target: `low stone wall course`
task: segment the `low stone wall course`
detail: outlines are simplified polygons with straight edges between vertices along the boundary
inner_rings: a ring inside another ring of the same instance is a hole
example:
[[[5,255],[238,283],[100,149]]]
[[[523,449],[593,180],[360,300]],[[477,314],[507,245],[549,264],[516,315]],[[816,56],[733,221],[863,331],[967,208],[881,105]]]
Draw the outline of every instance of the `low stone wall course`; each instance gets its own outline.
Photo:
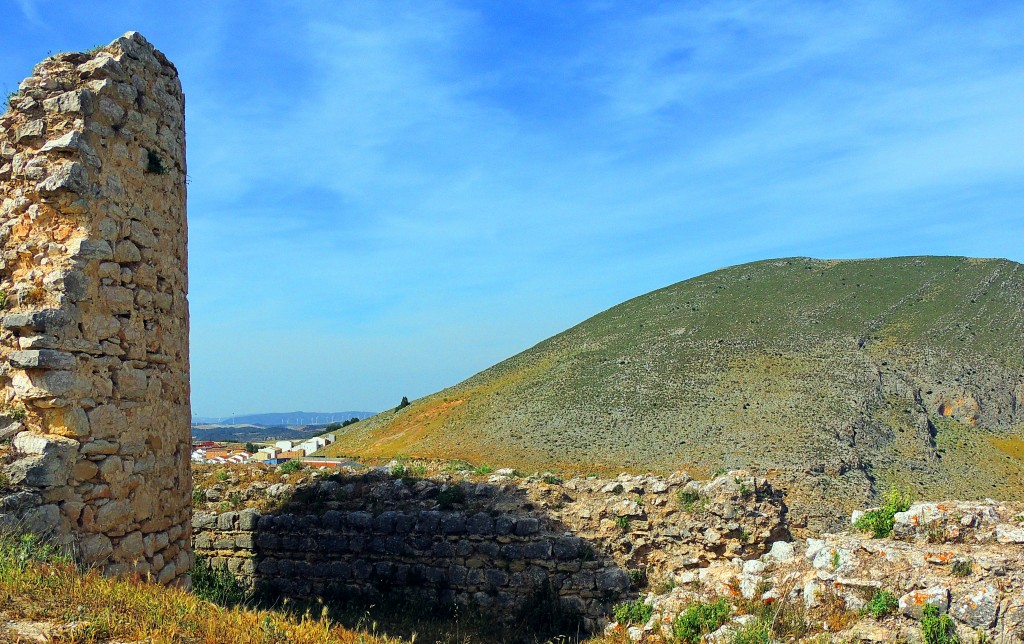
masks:
[[[625,476],[615,480],[579,479],[556,483],[498,475],[483,482],[447,476],[417,480],[390,476],[385,468],[367,473],[350,472],[288,488],[270,486],[274,494],[291,490],[275,510],[260,512],[255,509],[195,513],[193,548],[216,568],[226,568],[260,593],[310,599],[406,599],[441,604],[457,603],[512,621],[541,593],[551,592],[563,610],[580,617],[588,628],[598,628],[614,604],[636,593],[631,577],[656,571],[667,576],[714,560],[762,554],[769,539],[784,536],[784,505],[769,484],[744,472],[731,472],[728,480],[699,483],[682,474],[671,479]],[[462,501],[442,509],[438,493],[457,487]],[[683,490],[696,507],[682,508],[679,493]],[[258,502],[249,489],[244,496]]]

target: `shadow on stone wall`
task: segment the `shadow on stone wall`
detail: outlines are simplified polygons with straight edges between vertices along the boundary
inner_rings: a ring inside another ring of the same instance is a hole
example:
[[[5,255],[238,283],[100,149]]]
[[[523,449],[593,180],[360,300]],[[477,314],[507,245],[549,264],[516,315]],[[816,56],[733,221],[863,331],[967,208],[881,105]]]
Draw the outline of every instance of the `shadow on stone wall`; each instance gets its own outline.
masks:
[[[631,590],[630,576],[601,545],[575,535],[568,524],[535,506],[520,487],[463,481],[444,483],[429,479],[392,478],[387,471],[377,470],[362,474],[337,474],[284,493],[276,510],[263,514],[253,509],[215,514],[196,513],[194,548],[216,568],[225,567],[246,582],[265,602],[282,599],[401,604],[444,614],[457,609],[463,614],[522,626],[550,634],[592,631]]]

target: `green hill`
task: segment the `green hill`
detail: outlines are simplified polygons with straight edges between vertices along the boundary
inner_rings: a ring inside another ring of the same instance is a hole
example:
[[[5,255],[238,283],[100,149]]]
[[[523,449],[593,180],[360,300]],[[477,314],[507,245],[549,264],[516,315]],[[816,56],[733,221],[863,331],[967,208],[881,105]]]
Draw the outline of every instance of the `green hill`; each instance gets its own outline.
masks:
[[[419,399],[400,411],[382,413],[341,432],[330,453],[367,456],[407,455],[460,458],[534,470],[593,471],[753,468],[772,473],[790,486],[790,506],[819,528],[893,483],[911,487],[923,498],[1023,498],[1024,440],[1024,266],[1011,261],[946,257],[827,261],[799,258],[764,261],[718,270],[627,301],[441,392]]]

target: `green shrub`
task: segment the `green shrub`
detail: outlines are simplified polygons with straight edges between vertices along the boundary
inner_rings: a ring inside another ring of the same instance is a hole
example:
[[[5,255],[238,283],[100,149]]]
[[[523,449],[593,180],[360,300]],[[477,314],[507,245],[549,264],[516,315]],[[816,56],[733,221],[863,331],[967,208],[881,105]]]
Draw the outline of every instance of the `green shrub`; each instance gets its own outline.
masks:
[[[479,467],[473,470],[473,474],[478,475],[486,475],[491,473],[495,470],[490,464],[484,463]]]
[[[648,572],[647,568],[639,568],[635,569],[630,569],[628,572],[632,588],[642,588],[648,586]]]
[[[473,469],[472,465],[466,461],[457,459],[452,461],[451,461],[445,466],[444,471],[451,473],[465,471]]]
[[[305,466],[299,460],[289,460],[278,467],[278,471],[283,474],[287,474],[296,473],[302,470]]]
[[[948,614],[941,614],[936,606],[925,605],[921,622],[922,635],[926,644],[960,644],[960,640],[957,634],[954,622]]]
[[[615,524],[620,528],[625,531],[629,530],[630,524],[630,518],[627,516],[618,516],[615,520]]]
[[[194,505],[202,504],[205,500],[205,490],[200,486],[194,486],[192,493],[192,501]]]
[[[24,421],[27,417],[27,411],[23,405],[10,405],[4,404],[0,409],[0,415],[4,416],[12,421]]]
[[[438,502],[441,509],[450,509],[453,505],[463,503],[465,499],[465,493],[461,486],[450,486],[440,491],[437,497]]]
[[[953,561],[951,569],[952,574],[957,577],[966,577],[971,574],[973,566],[973,561],[970,559],[966,559],[958,558]]]
[[[771,625],[765,621],[757,620],[743,626],[733,633],[728,640],[729,644],[770,644],[773,640]]]
[[[673,576],[667,575],[660,580],[656,585],[655,592],[660,595],[666,594],[670,592],[679,585],[678,584]]]
[[[732,610],[724,598],[711,603],[707,603],[698,601],[691,604],[681,613],[677,617],[673,623],[673,633],[677,640],[690,644],[700,642],[704,635],[713,632],[723,625],[729,618]]]
[[[197,556],[191,572],[192,586],[192,592],[201,598],[221,606],[229,607],[243,604],[248,601],[248,594],[241,584],[226,568],[214,569],[209,563],[205,557]]]
[[[881,618],[893,612],[898,606],[898,600],[894,594],[886,590],[876,590],[866,605],[864,609],[866,613],[877,619]]]
[[[643,598],[637,598],[636,600],[623,602],[615,606],[613,610],[615,621],[621,624],[629,624],[640,625],[645,624],[651,617],[653,613],[653,608],[644,602]]]
[[[866,532],[870,532],[874,538],[885,538],[891,536],[894,525],[894,515],[898,512],[907,511],[911,505],[910,494],[893,487],[887,494],[882,507],[866,512],[855,524],[855,528]]]
[[[159,175],[165,175],[168,171],[159,155],[155,152],[147,149],[147,163],[146,172]]]
[[[681,489],[677,492],[676,499],[679,507],[688,513],[692,514],[705,508],[707,504],[707,500],[701,496],[699,492],[685,489]]]

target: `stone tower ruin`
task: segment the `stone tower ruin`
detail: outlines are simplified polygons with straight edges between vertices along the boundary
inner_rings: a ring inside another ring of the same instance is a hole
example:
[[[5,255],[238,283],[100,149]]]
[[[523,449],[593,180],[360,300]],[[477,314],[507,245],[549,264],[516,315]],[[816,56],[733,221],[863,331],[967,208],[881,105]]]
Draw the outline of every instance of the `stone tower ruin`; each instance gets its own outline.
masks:
[[[9,111],[0,118],[0,315],[0,529],[45,533],[70,548],[82,562],[99,566],[108,574],[139,573],[161,583],[184,581],[191,566],[191,494],[184,99],[175,66],[140,35],[130,32],[109,45],[87,53],[60,54],[44,60],[8,99]]]

